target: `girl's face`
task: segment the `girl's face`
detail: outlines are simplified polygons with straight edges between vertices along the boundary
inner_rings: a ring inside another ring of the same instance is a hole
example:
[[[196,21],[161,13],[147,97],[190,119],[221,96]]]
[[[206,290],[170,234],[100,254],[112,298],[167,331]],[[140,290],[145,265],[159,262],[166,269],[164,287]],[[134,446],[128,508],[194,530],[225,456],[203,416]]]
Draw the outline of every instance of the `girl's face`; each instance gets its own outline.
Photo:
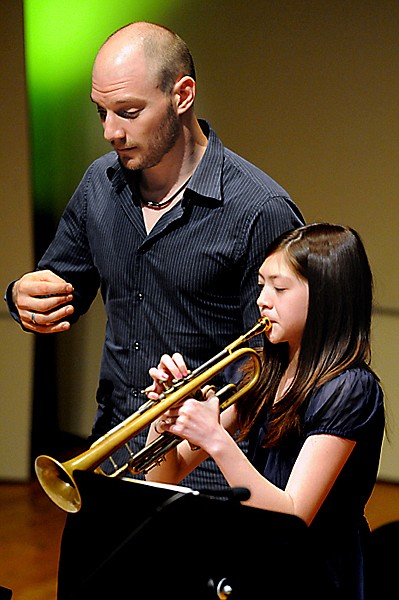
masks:
[[[271,327],[266,333],[270,342],[274,344],[288,341],[290,358],[299,350],[308,310],[309,290],[307,281],[301,277],[295,272],[282,251],[278,251],[266,258],[259,271],[259,284],[263,287],[257,302],[262,316],[268,317],[271,323]]]

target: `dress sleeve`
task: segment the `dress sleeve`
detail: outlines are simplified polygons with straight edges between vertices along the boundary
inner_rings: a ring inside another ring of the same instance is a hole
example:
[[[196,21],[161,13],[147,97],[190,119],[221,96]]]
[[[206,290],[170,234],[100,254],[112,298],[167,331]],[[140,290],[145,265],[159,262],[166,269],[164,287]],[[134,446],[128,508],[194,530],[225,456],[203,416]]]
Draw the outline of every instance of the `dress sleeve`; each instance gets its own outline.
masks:
[[[380,386],[374,375],[366,369],[349,369],[325,384],[312,396],[307,407],[304,422],[304,432],[306,437],[315,434],[329,434],[350,439],[354,441],[359,441],[368,434],[376,419],[380,419],[383,414],[383,394]]]

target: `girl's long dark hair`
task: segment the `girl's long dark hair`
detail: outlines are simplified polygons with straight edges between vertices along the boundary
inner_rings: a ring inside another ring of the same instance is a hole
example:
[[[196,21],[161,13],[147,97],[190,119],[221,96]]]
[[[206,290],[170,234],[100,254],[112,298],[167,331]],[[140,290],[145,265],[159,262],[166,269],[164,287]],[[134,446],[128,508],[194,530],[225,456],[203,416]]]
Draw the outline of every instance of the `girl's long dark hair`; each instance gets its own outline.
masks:
[[[252,392],[237,401],[237,412],[240,431],[239,440],[248,438],[250,431],[264,409],[269,408],[268,428],[265,439],[265,446],[273,446],[288,434],[300,430],[301,407],[311,392],[346,369],[361,366],[370,369],[371,352],[370,343],[371,318],[373,298],[373,283],[371,270],[364,246],[358,233],[349,227],[324,223],[308,225],[282,235],[268,248],[266,258],[277,251],[283,252],[294,271],[309,283],[309,300],[308,313],[303,334],[296,375],[289,389],[277,403],[273,405],[279,382],[288,364],[287,343],[272,344],[266,340],[263,355],[263,369],[259,382]]]

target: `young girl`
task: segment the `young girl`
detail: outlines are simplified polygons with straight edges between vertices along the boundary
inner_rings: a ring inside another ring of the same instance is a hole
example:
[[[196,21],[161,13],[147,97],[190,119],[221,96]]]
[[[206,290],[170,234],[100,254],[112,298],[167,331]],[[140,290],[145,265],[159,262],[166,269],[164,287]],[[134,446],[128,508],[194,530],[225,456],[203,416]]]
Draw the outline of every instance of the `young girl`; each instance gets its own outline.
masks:
[[[384,429],[383,394],[376,375],[370,367],[370,332],[372,305],[372,276],[364,247],[358,234],[352,228],[322,223],[308,225],[282,235],[271,246],[259,271],[260,294],[258,300],[261,315],[269,318],[272,327],[266,332],[262,373],[256,389],[219,415],[218,398],[210,391],[205,402],[189,399],[167,411],[150,429],[149,442],[162,431],[168,431],[186,440],[166,455],[166,460],[146,474],[148,480],[177,484],[207,456],[212,456],[230,486],[246,487],[250,490],[249,506],[296,515],[307,523],[320,563],[316,568],[323,583],[323,598],[364,599],[364,563],[366,542],[369,529],[363,512],[376,480]],[[155,399],[163,389],[159,382],[186,376],[187,369],[181,354],[163,355],[158,367],[149,370],[154,382],[147,396]],[[236,443],[236,439],[249,439],[249,453],[245,455]]]

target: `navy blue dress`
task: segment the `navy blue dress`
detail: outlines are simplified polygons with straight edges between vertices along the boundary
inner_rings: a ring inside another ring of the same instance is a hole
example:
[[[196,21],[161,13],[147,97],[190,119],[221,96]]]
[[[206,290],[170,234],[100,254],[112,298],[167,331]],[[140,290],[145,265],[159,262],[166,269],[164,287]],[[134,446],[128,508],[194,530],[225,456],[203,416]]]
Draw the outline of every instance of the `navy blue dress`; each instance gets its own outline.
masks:
[[[385,422],[383,392],[375,377],[365,367],[347,370],[320,388],[307,402],[303,419],[303,428],[300,438],[284,441],[274,449],[261,448],[265,424],[258,428],[250,442],[250,458],[258,471],[279,488],[284,489],[302,446],[309,435],[328,434],[356,441],[354,449],[309,529],[312,553],[309,562],[309,581],[313,584],[316,579],[320,585],[323,599],[362,600],[367,597],[365,592],[367,548],[367,542],[370,531],[364,513],[366,504],[372,492],[377,477]]]

